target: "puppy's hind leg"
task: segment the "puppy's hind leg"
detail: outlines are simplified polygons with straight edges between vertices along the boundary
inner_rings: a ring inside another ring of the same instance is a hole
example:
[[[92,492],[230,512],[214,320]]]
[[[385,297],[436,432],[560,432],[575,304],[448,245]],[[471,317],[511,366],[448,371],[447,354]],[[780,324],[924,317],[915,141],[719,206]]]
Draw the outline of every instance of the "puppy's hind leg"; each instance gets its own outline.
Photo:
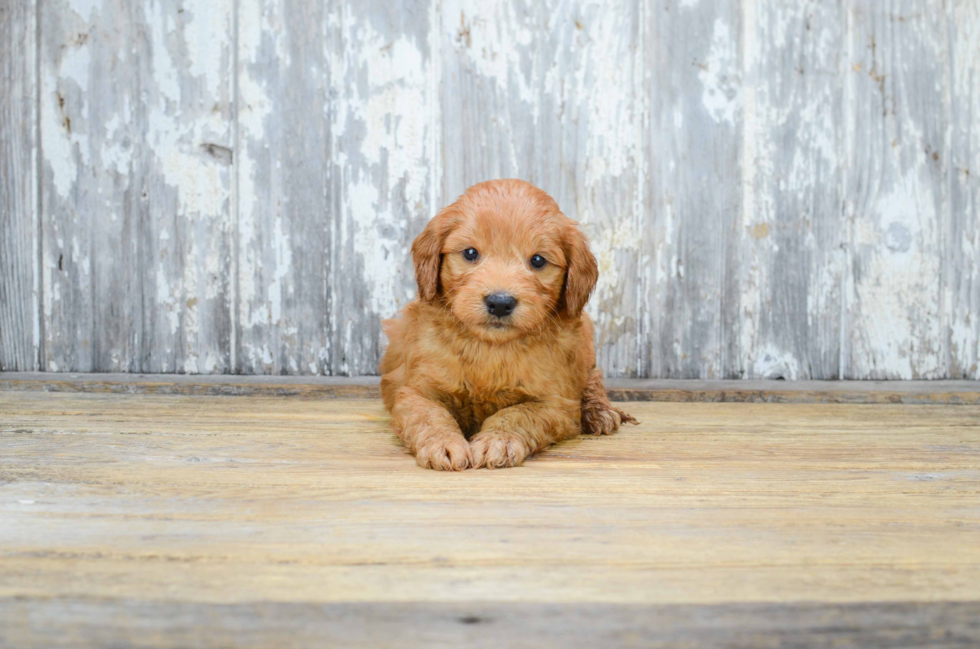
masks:
[[[604,387],[603,376],[600,369],[594,368],[591,372],[582,396],[582,430],[583,434],[607,435],[616,431],[622,423],[639,424],[637,420],[627,413],[613,406],[610,402]]]

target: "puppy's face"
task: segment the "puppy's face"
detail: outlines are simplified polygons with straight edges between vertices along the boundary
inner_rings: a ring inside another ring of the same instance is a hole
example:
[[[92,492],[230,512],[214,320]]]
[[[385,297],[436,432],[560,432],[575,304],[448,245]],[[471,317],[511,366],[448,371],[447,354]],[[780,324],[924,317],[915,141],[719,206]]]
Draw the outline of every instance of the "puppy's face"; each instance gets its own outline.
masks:
[[[463,220],[448,236],[443,246],[440,279],[446,301],[456,318],[468,326],[475,336],[490,341],[508,340],[541,328],[547,318],[554,313],[562,291],[567,263],[561,244],[559,229],[550,217],[543,215],[516,217],[493,211],[481,210]]]
[[[562,214],[553,200],[542,191],[522,181],[493,181],[471,187],[464,196],[433,219],[413,246],[421,300],[441,299],[454,316],[476,337],[486,342],[506,342],[539,330],[550,320],[563,315],[578,317],[597,279],[596,264],[584,238],[573,222]]]

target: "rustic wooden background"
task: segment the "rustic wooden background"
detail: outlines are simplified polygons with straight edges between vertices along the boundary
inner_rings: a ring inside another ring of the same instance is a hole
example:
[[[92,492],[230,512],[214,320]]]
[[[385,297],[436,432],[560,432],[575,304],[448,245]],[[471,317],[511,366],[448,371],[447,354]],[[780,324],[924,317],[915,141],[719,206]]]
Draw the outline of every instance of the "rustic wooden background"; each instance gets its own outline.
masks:
[[[330,374],[373,374],[383,343],[379,323],[415,295],[408,246],[430,216],[475,181],[496,177],[522,176],[553,194],[569,215],[585,223],[603,272],[591,309],[598,322],[600,363],[609,375],[716,378],[980,378],[980,2],[976,0],[611,0],[607,2],[547,0],[0,0],[0,367],[6,370]]]

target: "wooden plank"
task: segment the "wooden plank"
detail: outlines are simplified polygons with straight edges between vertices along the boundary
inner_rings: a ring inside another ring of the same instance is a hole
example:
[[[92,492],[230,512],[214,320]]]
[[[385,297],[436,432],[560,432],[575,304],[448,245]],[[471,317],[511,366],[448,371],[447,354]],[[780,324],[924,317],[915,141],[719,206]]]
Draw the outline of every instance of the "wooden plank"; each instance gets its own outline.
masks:
[[[416,288],[410,250],[412,241],[439,208],[434,195],[442,156],[435,131],[439,114],[437,84],[433,64],[433,42],[437,5],[409,1],[369,0],[344,4],[337,25],[336,59],[340,67],[331,89],[347,103],[334,117],[332,133],[334,149],[340,156],[335,182],[333,267],[342,270],[331,275],[333,310],[330,373],[348,375],[374,374],[385,343],[381,331],[381,319],[390,317],[415,296]]]
[[[37,135],[36,4],[34,0],[19,0],[4,3],[0,10],[0,371],[28,371],[37,369],[40,335],[37,271],[38,234],[37,193]]]
[[[139,89],[145,105],[135,114],[145,121],[141,161],[146,202],[140,213],[140,256],[131,268],[142,280],[143,331],[136,370],[147,372],[210,373],[230,371],[232,247],[232,192],[234,152],[234,0],[209,0],[206,4],[189,0],[144,1],[136,6],[140,28],[147,41],[137,56]]]
[[[606,385],[610,398],[618,401],[796,403],[893,404],[917,404],[980,405],[980,384],[974,381],[903,381],[899,382],[841,381],[833,382],[815,381],[730,380],[714,381],[654,379],[607,379]],[[316,398],[379,398],[379,377],[240,376],[228,375],[61,374],[2,372],[0,376],[0,391],[24,391],[219,396],[270,396]]]
[[[641,377],[734,379],[743,375],[739,349],[742,316],[739,311],[738,245],[743,211],[741,175],[744,171],[742,136],[743,94],[740,44],[743,32],[738,4],[719,7],[712,3],[668,2],[651,7],[644,24],[645,82],[650,104],[650,124],[646,158],[649,169],[644,208],[648,218],[642,245],[643,272],[640,291],[646,306]]]
[[[945,327],[942,304],[943,218],[947,199],[945,187],[947,157],[946,132],[949,109],[946,17],[927,0],[877,0],[849,4],[848,79],[845,94],[845,149],[847,172],[845,200],[850,258],[846,287],[845,342],[842,378],[906,379],[917,378],[942,378],[948,375]]]
[[[141,179],[137,153],[142,137],[134,115],[139,102],[131,43],[136,42],[136,22],[131,12],[117,5],[72,6],[64,0],[45,5],[40,17],[40,108],[42,228],[41,282],[44,299],[42,317],[45,327],[41,370],[128,370],[137,366],[139,339],[128,334],[131,330],[142,333],[136,244],[137,238],[123,235],[138,230]],[[116,146],[105,147],[107,160],[101,160],[107,138]],[[95,154],[99,174],[91,167]]]
[[[946,217],[945,281],[948,316],[949,377],[954,378],[980,379],[980,258],[980,94],[977,90],[980,85],[980,4],[968,2],[962,3],[954,2],[947,5],[947,29],[951,40],[949,49],[950,91],[949,159],[945,164],[949,182],[948,207]]]
[[[259,376],[219,375],[171,375],[109,374],[25,373],[3,372],[0,376],[0,391],[29,391],[169,395],[299,397],[319,399],[326,398],[380,398],[379,377],[324,377],[275,375]]]
[[[643,236],[642,184],[646,103],[642,92],[641,3],[636,0],[570,2],[551,0],[547,2],[454,0],[442,3],[441,45],[443,174],[442,203],[451,202],[471,184],[492,178],[521,177],[549,192],[568,216],[583,223],[600,266],[600,279],[588,310],[597,323],[598,365],[612,376],[636,376],[639,370],[639,317],[643,307],[633,281],[640,271],[640,242]]]
[[[53,600],[15,599],[0,600],[0,643],[21,647],[95,647],[138,645],[142,647],[302,647],[319,646],[357,648],[459,647],[527,649],[617,647],[724,649],[776,646],[885,649],[921,647],[970,648],[980,643],[976,620],[980,615],[980,602],[919,603],[819,604],[665,605],[457,603],[386,603],[322,604],[256,602],[241,604],[206,604],[58,598]]]
[[[709,402],[752,403],[904,404],[965,404],[980,405],[980,385],[971,381],[903,381],[899,382],[855,381],[803,381],[739,380],[717,381],[644,379],[638,380],[607,380],[606,387],[611,399],[619,401]]]
[[[743,2],[745,75],[744,81],[743,224],[741,231],[741,352],[746,376],[761,379],[832,379],[840,377],[840,337],[841,289],[845,263],[840,161],[842,93],[841,53],[846,39],[844,6],[830,0],[789,4],[775,0]]]
[[[321,3],[291,3],[278,0],[243,0],[239,5],[238,81],[239,87],[239,184],[237,338],[235,372],[266,374],[330,374],[329,356],[332,313],[330,287],[332,238],[336,184],[331,181],[338,166],[330,159],[340,153],[332,148],[330,116],[341,108],[345,98],[334,96],[330,87],[336,34],[327,31],[327,8]]]
[[[240,275],[241,282],[239,371],[302,374],[363,374],[375,372],[382,345],[380,319],[391,316],[412,298],[415,288],[409,248],[413,239],[437,209],[431,197],[437,164],[430,117],[438,114],[430,69],[430,17],[427,9],[410,2],[336,3],[325,8],[307,3],[297,12],[290,3],[249,0],[242,5],[240,86],[242,94],[241,138],[244,154],[241,171]]]
[[[661,604],[980,602],[980,547],[976,543],[980,407],[739,404],[630,404],[642,424],[609,437],[569,439],[518,469],[444,474],[419,469],[390,432],[379,400],[296,401],[287,399],[21,393],[0,393],[3,497],[0,501],[0,598],[34,602],[63,599],[98,602],[244,604],[248,603],[453,602]]]
[[[41,19],[41,130],[43,142],[43,280],[46,341],[43,368],[50,371],[122,371],[215,372],[229,369],[230,194],[231,190],[232,0],[194,6],[179,1],[120,4],[106,1],[79,5],[60,0],[46,6]]]

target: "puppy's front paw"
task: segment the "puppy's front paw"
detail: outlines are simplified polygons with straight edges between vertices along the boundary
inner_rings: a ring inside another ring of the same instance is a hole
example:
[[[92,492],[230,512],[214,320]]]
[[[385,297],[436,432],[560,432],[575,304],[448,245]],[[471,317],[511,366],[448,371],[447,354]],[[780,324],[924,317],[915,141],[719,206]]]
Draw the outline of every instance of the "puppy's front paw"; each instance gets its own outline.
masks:
[[[424,468],[449,471],[459,471],[467,469],[472,463],[470,446],[462,436],[454,436],[440,438],[430,441],[417,448],[415,455],[418,465]]]
[[[639,424],[637,420],[630,415],[612,406],[600,406],[583,407],[582,414],[582,430],[583,434],[602,435],[609,435],[615,432],[622,423]]]
[[[601,435],[607,435],[611,434],[617,430],[621,423],[621,419],[620,414],[613,410],[600,407],[583,409],[582,416],[582,430],[584,434]]]
[[[472,456],[472,464],[474,468],[485,467],[489,469],[518,466],[533,452],[523,438],[513,433],[496,430],[478,432],[471,440],[470,445]]]

